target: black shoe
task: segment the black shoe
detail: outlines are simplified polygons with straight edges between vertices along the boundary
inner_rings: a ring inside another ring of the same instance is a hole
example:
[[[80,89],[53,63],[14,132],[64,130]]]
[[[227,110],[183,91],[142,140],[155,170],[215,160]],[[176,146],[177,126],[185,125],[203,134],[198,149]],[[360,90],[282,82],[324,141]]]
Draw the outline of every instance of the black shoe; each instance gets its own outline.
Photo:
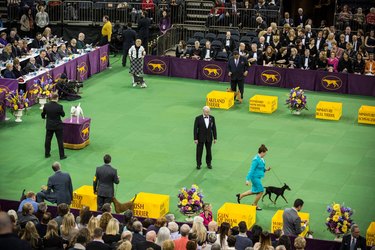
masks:
[[[61,155],[60,160],[63,160],[67,158],[67,156],[65,155],[63,156],[62,157]]]
[[[240,200],[240,194],[236,194],[238,204],[239,203],[240,204],[241,203]]]
[[[45,157],[46,158],[50,158],[52,156],[50,154],[46,154]]]
[[[212,169],[212,165],[207,165],[208,169]]]
[[[261,211],[263,209],[257,206],[256,209],[256,210]]]
[[[200,168],[201,170],[201,166],[199,165],[197,165],[196,168],[197,169],[199,170]]]

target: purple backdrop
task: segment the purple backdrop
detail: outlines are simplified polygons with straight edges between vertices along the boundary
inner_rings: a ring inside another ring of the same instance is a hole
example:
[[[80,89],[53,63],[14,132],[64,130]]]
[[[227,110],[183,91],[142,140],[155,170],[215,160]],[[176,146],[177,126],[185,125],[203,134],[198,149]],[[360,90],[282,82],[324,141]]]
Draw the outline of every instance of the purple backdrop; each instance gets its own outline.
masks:
[[[283,87],[290,88],[298,87],[298,86],[302,88],[302,89],[314,91],[315,89],[315,84],[311,84],[311,82],[315,82],[315,80],[316,72],[312,70],[292,69],[284,69],[285,74],[284,75],[284,83]]]
[[[54,81],[61,77],[62,74],[65,73],[65,65],[63,64],[61,65],[60,65],[56,67],[52,70],[50,74],[52,78]]]
[[[373,76],[359,75],[352,74],[348,74],[348,92],[351,94],[358,95],[362,95],[375,96],[375,77]]]
[[[145,55],[143,69],[145,74],[154,74],[158,75],[169,76],[170,61],[170,57],[162,57],[147,55],[146,57]]]
[[[315,90],[318,91],[332,92],[341,93],[348,93],[347,91],[348,79],[348,74],[340,73],[332,73],[324,71],[316,71],[315,86]]]
[[[104,47],[99,48],[99,60],[98,62],[100,66],[99,67],[100,71],[102,71],[108,67],[109,63],[109,49],[108,45],[106,46],[102,46]]]
[[[179,58],[171,58],[170,61],[170,70],[169,75],[175,77],[179,77],[197,79],[197,73],[199,60],[194,60]]]
[[[0,81],[0,89],[4,89],[6,92],[13,91],[17,90],[18,88],[18,81],[15,79],[7,79],[1,78]]]
[[[76,59],[76,66],[77,76],[75,79],[79,81],[83,81],[87,79],[89,76],[89,58],[87,54],[81,56]]]
[[[91,76],[99,72],[100,71],[100,67],[99,61],[100,51],[98,50],[93,50],[95,51],[91,51],[88,55],[90,64],[89,67],[89,72],[90,76]]]
[[[0,121],[4,121],[6,116],[6,108],[5,97],[6,93],[7,92],[3,91],[1,92],[0,93]]]

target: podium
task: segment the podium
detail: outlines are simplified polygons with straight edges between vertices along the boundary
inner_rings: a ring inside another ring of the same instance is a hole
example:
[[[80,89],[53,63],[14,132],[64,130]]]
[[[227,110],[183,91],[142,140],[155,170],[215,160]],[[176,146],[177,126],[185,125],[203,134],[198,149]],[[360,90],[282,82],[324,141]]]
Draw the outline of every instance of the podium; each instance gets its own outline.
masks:
[[[220,208],[217,213],[217,221],[219,226],[224,222],[230,223],[231,227],[238,226],[238,222],[245,221],[246,223],[248,228],[250,228],[255,224],[256,220],[256,206],[254,206],[243,204],[228,203],[224,203]]]
[[[134,205],[134,216],[146,218],[152,218],[156,219],[165,215],[169,212],[169,205],[170,199],[169,195],[157,194],[152,193],[140,192],[135,200]]]
[[[90,208],[90,211],[97,211],[97,195],[94,194],[93,190],[93,186],[85,185],[84,185],[73,191],[73,200],[71,206],[71,208],[81,209],[84,205]]]
[[[63,122],[63,136],[64,148],[71,149],[81,149],[87,146],[90,142],[89,138],[90,132],[90,128],[91,118],[78,118],[78,124],[76,121],[77,117],[73,117],[73,119],[71,123],[70,118],[66,118]]]

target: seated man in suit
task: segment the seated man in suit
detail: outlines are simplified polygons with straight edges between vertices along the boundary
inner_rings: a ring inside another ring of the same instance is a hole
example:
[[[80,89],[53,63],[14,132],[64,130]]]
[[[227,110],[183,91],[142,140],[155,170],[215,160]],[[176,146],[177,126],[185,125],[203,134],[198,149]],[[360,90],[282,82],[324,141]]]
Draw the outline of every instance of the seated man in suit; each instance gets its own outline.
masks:
[[[288,24],[292,27],[294,27],[294,22],[292,18],[290,18],[290,16],[288,12],[285,12],[284,14],[284,18],[280,20],[280,26],[285,26],[283,25]]]
[[[48,180],[47,186],[43,187],[42,191],[37,193],[37,203],[42,202],[46,200],[52,203],[56,203],[58,205],[62,203],[71,204],[73,197],[73,188],[71,178],[69,174],[61,171],[61,164],[58,162],[54,162],[52,166],[53,171],[55,172],[54,175],[50,176]]]
[[[84,42],[85,38],[85,34],[83,33],[79,33],[77,43],[77,49],[85,49],[86,47],[86,43]]]
[[[59,51],[58,49],[58,54],[59,54],[61,58],[67,57],[71,55],[72,53],[67,49],[65,44],[61,44]]]
[[[46,50],[41,50],[39,56],[35,58],[36,64],[38,64],[42,67],[46,67],[50,62],[49,57],[48,59]]]
[[[135,249],[144,250],[151,248],[155,250],[161,250],[161,247],[155,243],[156,241],[156,234],[154,230],[147,232],[146,237],[146,241],[141,241],[136,243],[135,245]]]
[[[51,57],[53,58],[53,61],[61,60],[62,59],[59,53],[58,52],[58,48],[56,44],[53,44],[52,47]]]
[[[231,36],[231,32],[229,31],[226,32],[226,37],[224,41],[223,42],[224,47],[226,52],[227,52],[228,56],[235,48],[235,42],[233,38]]]
[[[356,249],[366,250],[366,239],[362,236],[360,234],[360,230],[358,226],[359,225],[353,224],[351,227],[351,234],[344,236],[342,241],[340,250],[351,250],[353,249],[358,250]]]
[[[315,70],[315,62],[314,58],[310,55],[310,51],[309,49],[305,49],[304,54],[304,56],[300,57],[300,60],[299,65],[301,68],[302,69],[310,69]]]
[[[27,75],[28,73],[37,71],[40,67],[40,65],[38,64],[36,64],[36,59],[33,57],[32,56],[29,60],[29,61],[25,67],[24,70],[24,71]]]
[[[201,56],[200,56],[202,60],[204,60],[208,61],[213,60],[216,56],[216,51],[211,48],[211,44],[210,41],[206,41],[205,47],[201,50]]]
[[[43,47],[44,46],[44,42],[40,39],[42,39],[42,35],[39,31],[36,35],[35,39],[32,42],[29,46],[31,48],[36,48],[38,49]]]
[[[248,61],[250,64],[251,65],[262,65],[262,57],[263,55],[261,50],[258,50],[257,45],[256,43],[252,43],[251,46],[251,51],[249,52]]]
[[[79,54],[77,47],[77,40],[73,38],[73,40],[72,38],[68,47],[69,49],[70,47],[70,52],[73,54]]]

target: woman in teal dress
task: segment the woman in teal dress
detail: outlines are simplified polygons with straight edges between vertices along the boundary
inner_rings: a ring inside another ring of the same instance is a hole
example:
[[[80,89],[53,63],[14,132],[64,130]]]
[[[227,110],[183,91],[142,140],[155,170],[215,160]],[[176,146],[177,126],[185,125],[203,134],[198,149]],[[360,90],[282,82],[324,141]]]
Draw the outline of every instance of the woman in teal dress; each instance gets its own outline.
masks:
[[[270,167],[266,168],[265,166],[265,162],[264,157],[266,154],[268,150],[264,144],[262,144],[258,150],[258,154],[253,158],[251,166],[246,178],[246,185],[249,186],[251,181],[251,186],[252,184],[251,190],[245,192],[241,194],[236,194],[238,203],[239,203],[242,198],[246,196],[255,194],[256,196],[254,201],[252,205],[256,206],[257,211],[258,210],[263,210],[259,207],[258,206],[258,202],[262,196],[264,191],[264,188],[261,182],[261,180],[264,176],[265,171],[270,171]]]

